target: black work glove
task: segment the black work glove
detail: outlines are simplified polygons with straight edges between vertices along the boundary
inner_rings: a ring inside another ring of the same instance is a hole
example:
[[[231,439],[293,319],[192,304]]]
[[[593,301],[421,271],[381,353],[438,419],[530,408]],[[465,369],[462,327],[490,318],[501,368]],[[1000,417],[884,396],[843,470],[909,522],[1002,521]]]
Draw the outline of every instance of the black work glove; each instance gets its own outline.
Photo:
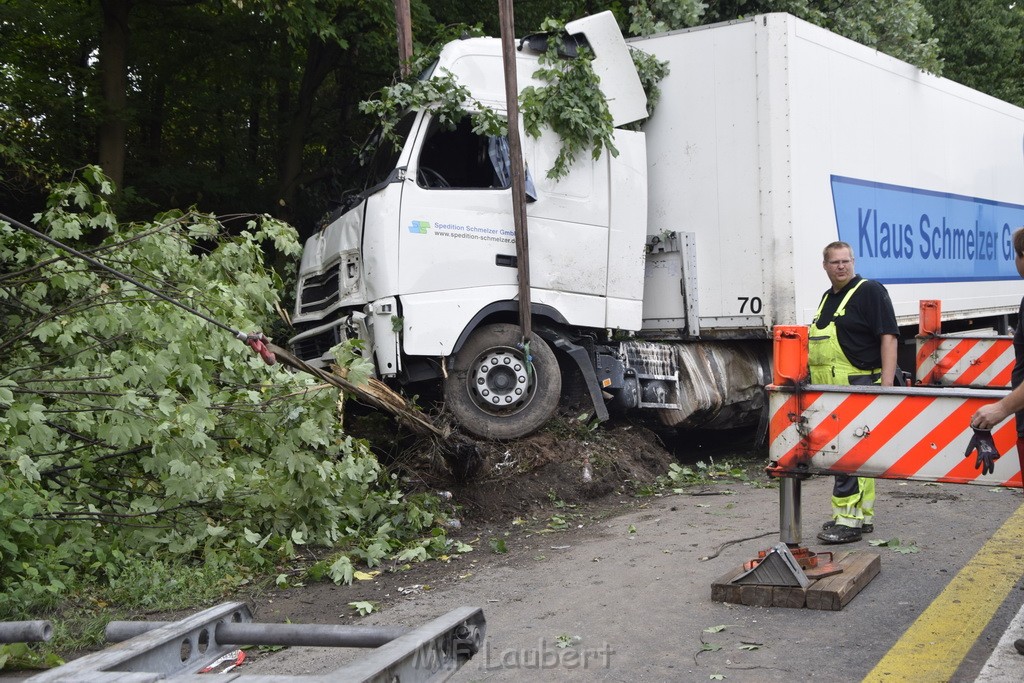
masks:
[[[975,465],[975,469],[981,469],[983,475],[994,472],[994,462],[999,459],[1000,455],[995,447],[991,431],[973,428],[974,433],[968,445],[964,455],[965,458],[970,456],[973,451],[977,450],[977,457]]]

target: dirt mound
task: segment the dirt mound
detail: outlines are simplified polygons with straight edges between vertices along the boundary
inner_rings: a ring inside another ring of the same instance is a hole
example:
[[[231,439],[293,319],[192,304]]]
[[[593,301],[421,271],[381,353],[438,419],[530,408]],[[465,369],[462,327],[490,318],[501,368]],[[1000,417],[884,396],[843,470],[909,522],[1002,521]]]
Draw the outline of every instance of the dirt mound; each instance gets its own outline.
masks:
[[[655,433],[642,426],[623,421],[609,421],[597,427],[560,417],[534,435],[511,442],[476,442],[476,472],[465,481],[459,482],[437,467],[418,474],[423,485],[451,492],[464,517],[476,521],[506,520],[550,505],[553,500],[574,504],[602,497],[618,489],[650,483],[668,471],[668,465],[675,459]],[[585,469],[589,469],[589,481],[585,474]]]

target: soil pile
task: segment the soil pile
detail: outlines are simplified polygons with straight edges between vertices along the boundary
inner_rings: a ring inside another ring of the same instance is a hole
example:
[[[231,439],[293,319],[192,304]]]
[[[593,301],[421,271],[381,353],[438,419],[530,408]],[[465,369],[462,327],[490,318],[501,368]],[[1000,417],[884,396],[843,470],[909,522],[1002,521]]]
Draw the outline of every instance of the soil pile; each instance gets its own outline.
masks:
[[[464,522],[494,522],[529,514],[557,499],[571,505],[599,499],[617,490],[628,488],[631,492],[638,486],[653,483],[657,477],[665,474],[674,457],[659,437],[645,426],[615,419],[598,426],[558,417],[538,433],[511,442],[476,442],[474,473],[462,481],[452,475],[450,467],[439,467],[436,453],[421,452],[412,458],[414,480],[427,489],[450,491]]]

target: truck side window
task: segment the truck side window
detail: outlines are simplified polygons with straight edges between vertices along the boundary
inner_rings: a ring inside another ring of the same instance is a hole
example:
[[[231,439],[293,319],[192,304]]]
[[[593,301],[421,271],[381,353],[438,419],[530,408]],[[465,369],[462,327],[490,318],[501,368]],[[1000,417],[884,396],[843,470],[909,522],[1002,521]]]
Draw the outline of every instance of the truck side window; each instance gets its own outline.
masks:
[[[374,131],[364,148],[371,151],[372,156],[360,160],[364,175],[363,190],[372,188],[387,182],[396,167],[401,151],[409,135],[416,116],[416,112],[407,112],[395,127],[394,135],[397,141],[384,140],[379,130]]]
[[[422,146],[417,166],[416,181],[421,188],[507,188],[508,184],[496,170],[489,153],[490,141],[488,137],[473,132],[470,118],[466,115],[452,128],[447,128],[435,119],[430,122],[427,137]]]

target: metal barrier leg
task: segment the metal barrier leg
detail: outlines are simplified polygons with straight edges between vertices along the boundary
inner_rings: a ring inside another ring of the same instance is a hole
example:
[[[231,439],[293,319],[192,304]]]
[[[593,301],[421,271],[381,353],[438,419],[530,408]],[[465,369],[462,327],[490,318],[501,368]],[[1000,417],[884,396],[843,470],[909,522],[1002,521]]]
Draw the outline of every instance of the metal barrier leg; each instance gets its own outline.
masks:
[[[0,622],[0,643],[13,643],[42,642],[49,641],[52,636],[52,626],[49,621],[41,620],[34,621],[24,621]]]
[[[780,498],[780,541],[790,546],[796,546],[800,544],[802,539],[801,518],[801,480],[796,477],[781,477],[779,492]]]

